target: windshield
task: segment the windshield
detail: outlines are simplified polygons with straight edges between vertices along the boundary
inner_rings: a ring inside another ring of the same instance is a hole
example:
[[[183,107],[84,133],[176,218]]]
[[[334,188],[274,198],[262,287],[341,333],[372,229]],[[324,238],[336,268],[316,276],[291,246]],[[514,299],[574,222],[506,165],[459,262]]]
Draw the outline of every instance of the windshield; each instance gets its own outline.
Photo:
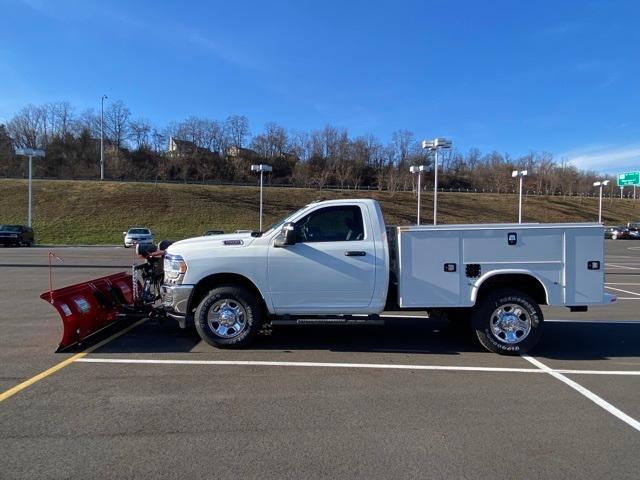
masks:
[[[292,217],[302,210],[308,206],[305,206],[291,213],[282,219],[275,223],[270,226],[264,233],[266,234],[272,231],[273,230],[278,229]]]
[[[133,229],[129,229],[128,233],[131,234],[148,234],[151,232],[147,229],[139,228],[131,228]]]
[[[12,225],[0,225],[0,230],[14,232],[20,232],[20,226]]]

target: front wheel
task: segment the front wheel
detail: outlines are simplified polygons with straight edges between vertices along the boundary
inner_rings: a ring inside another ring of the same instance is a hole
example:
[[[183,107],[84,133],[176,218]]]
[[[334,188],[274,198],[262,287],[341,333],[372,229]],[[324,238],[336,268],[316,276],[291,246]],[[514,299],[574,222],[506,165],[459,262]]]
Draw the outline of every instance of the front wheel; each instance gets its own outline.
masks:
[[[472,323],[477,337],[482,346],[491,352],[508,355],[520,355],[528,352],[537,344],[541,337],[543,324],[543,314],[537,303],[528,295],[517,290],[509,289],[502,289],[491,293],[480,302],[472,317]]]
[[[198,333],[203,340],[209,344],[219,348],[229,348],[242,347],[250,343],[261,328],[263,312],[255,295],[242,287],[230,285],[216,288],[210,291],[208,295],[201,301],[195,312],[195,326]]]

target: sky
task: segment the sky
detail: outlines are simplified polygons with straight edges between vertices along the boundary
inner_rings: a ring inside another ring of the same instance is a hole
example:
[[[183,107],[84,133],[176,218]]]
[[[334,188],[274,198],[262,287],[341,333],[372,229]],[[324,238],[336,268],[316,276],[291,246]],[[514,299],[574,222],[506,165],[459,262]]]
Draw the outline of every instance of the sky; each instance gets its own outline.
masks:
[[[457,150],[500,151],[516,157],[532,151],[553,153],[557,160],[608,173],[640,169],[640,1],[519,1],[295,0],[291,1],[169,0],[0,0],[0,124],[26,104],[68,100],[80,111],[90,107],[99,110],[102,93],[129,106],[134,116],[144,118],[161,127],[192,115],[220,120],[232,114],[248,116],[252,131],[258,133],[271,120],[291,130],[320,129],[329,124],[347,129],[352,136],[372,133],[387,142],[395,130],[408,129],[419,139],[441,136],[452,139]]]

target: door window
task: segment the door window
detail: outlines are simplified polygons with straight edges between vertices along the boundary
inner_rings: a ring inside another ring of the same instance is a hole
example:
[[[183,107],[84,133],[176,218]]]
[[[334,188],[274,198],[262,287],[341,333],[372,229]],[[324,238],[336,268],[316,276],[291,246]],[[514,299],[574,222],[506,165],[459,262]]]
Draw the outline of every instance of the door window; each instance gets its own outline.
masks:
[[[360,207],[354,206],[335,206],[320,209],[313,212],[304,217],[295,224],[296,241],[305,243],[314,242],[356,241],[364,239],[364,229],[362,215]]]

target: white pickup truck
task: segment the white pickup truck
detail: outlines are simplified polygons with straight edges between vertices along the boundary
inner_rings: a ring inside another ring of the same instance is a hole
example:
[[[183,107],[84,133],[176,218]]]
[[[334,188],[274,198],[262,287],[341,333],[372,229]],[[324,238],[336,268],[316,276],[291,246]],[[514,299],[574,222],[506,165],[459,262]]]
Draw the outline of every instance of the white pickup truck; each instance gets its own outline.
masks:
[[[446,314],[450,319],[469,320],[481,344],[490,351],[508,354],[526,353],[537,343],[542,333],[543,316],[539,305],[567,306],[573,311],[585,311],[588,306],[614,301],[616,297],[604,293],[604,236],[601,224],[501,224],[386,227],[379,203],[370,199],[324,201],[307,205],[264,232],[233,234],[193,238],[174,243],[168,248],[164,263],[164,282],[161,289],[162,302],[167,313],[178,320],[183,327],[192,320],[203,340],[216,347],[237,347],[246,345],[267,323],[337,319],[346,322],[379,321],[379,314],[386,309],[426,310],[431,314]]]

